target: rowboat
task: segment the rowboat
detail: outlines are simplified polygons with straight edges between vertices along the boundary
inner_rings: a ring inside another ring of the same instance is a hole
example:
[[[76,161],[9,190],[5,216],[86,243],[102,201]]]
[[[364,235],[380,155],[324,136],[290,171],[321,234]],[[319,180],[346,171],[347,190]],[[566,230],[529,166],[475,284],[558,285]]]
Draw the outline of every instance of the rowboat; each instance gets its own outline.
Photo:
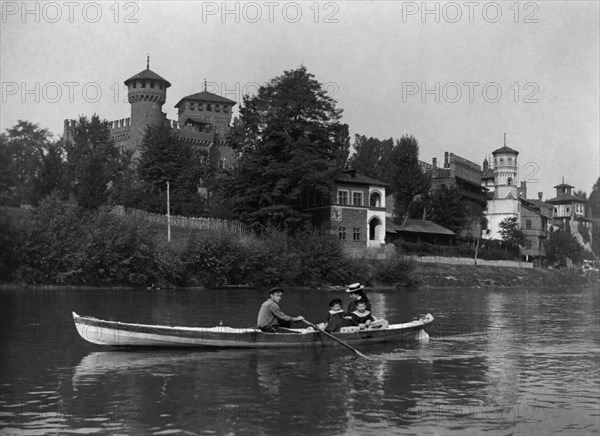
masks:
[[[80,316],[73,311],[73,317],[77,331],[84,340],[94,344],[113,346],[175,347],[240,348],[267,348],[308,347],[338,345],[335,340],[312,328],[294,329],[294,333],[267,333],[255,328],[234,328],[222,326],[208,328],[200,327],[167,326],[129,323],[103,320],[86,316]],[[426,340],[428,336],[424,329],[435,320],[430,313],[407,323],[399,324],[391,324],[379,329],[368,329],[348,328],[346,331],[332,334],[349,345],[357,345],[412,340]]]

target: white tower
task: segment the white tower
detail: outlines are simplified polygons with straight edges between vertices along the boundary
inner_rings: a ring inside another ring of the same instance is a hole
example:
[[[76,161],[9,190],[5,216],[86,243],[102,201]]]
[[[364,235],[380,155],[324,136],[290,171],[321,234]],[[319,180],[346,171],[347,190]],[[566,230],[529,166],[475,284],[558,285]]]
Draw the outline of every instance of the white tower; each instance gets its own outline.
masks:
[[[506,198],[510,196],[516,199],[517,198],[518,176],[518,167],[517,158],[519,152],[506,146],[506,134],[504,134],[504,146],[492,152],[494,161],[495,191],[495,198]]]

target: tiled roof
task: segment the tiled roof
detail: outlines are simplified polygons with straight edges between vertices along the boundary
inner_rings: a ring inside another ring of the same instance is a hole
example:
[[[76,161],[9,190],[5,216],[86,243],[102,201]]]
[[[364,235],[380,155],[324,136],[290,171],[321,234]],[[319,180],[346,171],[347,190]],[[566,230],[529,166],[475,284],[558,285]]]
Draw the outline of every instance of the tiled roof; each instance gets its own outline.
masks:
[[[506,153],[519,154],[519,152],[510,148],[511,147],[504,146],[503,147],[496,150],[492,152],[493,155],[501,153]]]
[[[455,232],[428,220],[408,219],[404,225],[395,224],[391,218],[386,218],[386,231],[393,233],[401,232],[422,233],[434,234],[449,235],[455,235]]]
[[[125,81],[125,85],[128,85],[128,83],[134,80],[142,79],[151,80],[156,80],[161,81],[166,83],[167,87],[170,87],[171,85],[168,81],[149,69],[147,69],[133,76]]]
[[[559,196],[545,201],[548,203],[557,204],[567,203],[578,202],[583,203],[587,203],[587,199],[575,196],[576,195],[568,194],[562,194],[564,195],[559,195]]]
[[[339,182],[343,182],[361,184],[381,186],[388,186],[388,184],[379,180],[363,175],[354,170],[339,170],[335,177],[335,181]]]
[[[187,96],[181,99],[174,107],[178,107],[182,102],[186,100],[199,101],[206,102],[204,101],[219,103],[225,103],[234,105],[238,103],[237,102],[207,91],[203,91],[198,93]]]
[[[574,188],[574,186],[568,184],[562,183],[553,187],[556,188]]]

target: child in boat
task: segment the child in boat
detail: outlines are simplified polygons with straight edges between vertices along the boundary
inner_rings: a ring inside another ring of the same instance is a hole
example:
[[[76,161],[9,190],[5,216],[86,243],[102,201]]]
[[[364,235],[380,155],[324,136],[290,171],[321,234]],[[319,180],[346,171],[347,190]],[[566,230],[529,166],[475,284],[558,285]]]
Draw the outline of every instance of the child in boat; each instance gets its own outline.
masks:
[[[342,307],[342,303],[341,299],[333,299],[329,304],[330,309],[327,315],[327,323],[324,327],[324,330],[330,333],[333,332],[339,332],[341,327],[347,325],[344,317],[345,313]]]
[[[362,330],[369,327],[374,321],[372,314],[367,310],[367,306],[365,301],[360,301],[360,300],[356,302],[356,310],[351,313],[351,319],[352,325],[357,326]]]

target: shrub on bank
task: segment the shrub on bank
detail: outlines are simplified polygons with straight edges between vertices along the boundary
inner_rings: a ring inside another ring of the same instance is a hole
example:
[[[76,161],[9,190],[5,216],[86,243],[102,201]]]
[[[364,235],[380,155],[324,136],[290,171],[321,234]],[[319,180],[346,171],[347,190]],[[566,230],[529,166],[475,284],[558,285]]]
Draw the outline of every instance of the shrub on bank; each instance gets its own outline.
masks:
[[[8,248],[16,262],[10,278],[16,282],[39,284],[115,284],[141,286],[151,283],[177,282],[178,269],[171,264],[163,265],[168,257],[161,256],[161,251],[157,250],[155,240],[147,224],[130,218],[119,218],[111,215],[106,211],[88,211],[55,196],[48,196],[30,216],[30,219],[15,223],[7,229],[11,243]],[[2,247],[3,254],[6,247]]]
[[[306,286],[341,285],[358,281],[373,284],[404,285],[410,283],[410,264],[397,259],[382,261],[349,258],[344,253],[337,237],[306,231],[291,237],[279,230],[272,230],[260,236],[250,235],[241,236],[210,231],[176,232],[172,242],[165,242],[164,228],[135,218],[114,216],[107,211],[88,211],[55,196],[49,196],[24,221],[9,220],[3,215],[0,254],[1,280],[35,284],[67,284],[149,286],[182,285],[199,285],[212,288],[230,284],[250,284],[263,287],[278,285]]]

